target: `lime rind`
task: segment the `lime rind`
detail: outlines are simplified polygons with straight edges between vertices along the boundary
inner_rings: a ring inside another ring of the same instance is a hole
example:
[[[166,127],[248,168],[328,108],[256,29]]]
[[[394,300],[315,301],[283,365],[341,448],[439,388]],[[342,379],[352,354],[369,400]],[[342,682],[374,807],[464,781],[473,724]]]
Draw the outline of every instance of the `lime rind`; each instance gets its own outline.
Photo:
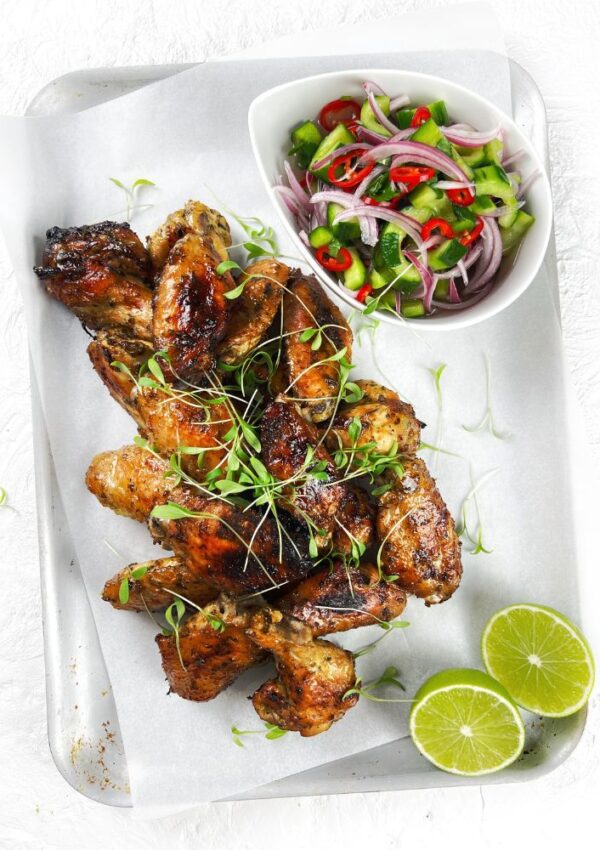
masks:
[[[497,611],[486,624],[481,638],[481,651],[486,670],[509,690],[516,703],[526,710],[542,716],[558,718],[572,715],[585,706],[592,692],[595,676],[594,659],[589,645],[580,630],[564,615],[550,607],[531,603],[517,603]],[[524,635],[510,626],[517,626],[519,614],[530,618],[532,635]],[[538,668],[529,660],[539,653],[541,657]],[[564,676],[566,666],[579,676]],[[511,639],[501,633],[503,624]],[[563,641],[559,640],[562,631]]]
[[[525,739],[525,727],[517,706],[502,686],[482,671],[454,669],[441,672],[431,677],[418,692],[410,715],[409,726],[412,739],[421,754],[438,768],[455,775],[476,776],[497,772],[514,762],[523,750]],[[468,724],[471,730],[468,737],[462,733],[462,724]]]

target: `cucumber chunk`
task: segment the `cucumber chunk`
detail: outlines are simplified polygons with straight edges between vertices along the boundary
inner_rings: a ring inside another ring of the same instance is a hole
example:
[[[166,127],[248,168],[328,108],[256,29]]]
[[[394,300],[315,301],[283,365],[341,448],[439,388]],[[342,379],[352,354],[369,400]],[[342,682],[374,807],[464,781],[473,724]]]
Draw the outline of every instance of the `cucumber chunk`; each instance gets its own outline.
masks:
[[[458,146],[457,151],[468,166],[472,168],[482,165],[488,164],[488,160],[483,146],[475,148],[465,148]]]
[[[360,120],[365,127],[383,136],[389,137],[392,135],[389,130],[379,123],[373,112],[368,100],[366,99],[363,103],[361,109]],[[375,99],[378,105],[387,117],[390,113],[390,98],[386,96],[375,95]]]
[[[328,182],[328,175],[329,163],[321,168],[315,171],[314,164],[343,145],[354,143],[354,137],[344,124],[338,124],[328,135],[323,138],[315,152],[310,163],[309,170]]]
[[[514,192],[508,176],[502,167],[497,165],[490,165],[474,169],[473,174],[475,185],[475,192],[477,197],[484,195],[489,195],[500,198],[505,201],[514,196]]]
[[[319,226],[314,228],[309,235],[309,239],[310,245],[314,248],[319,248],[329,244],[334,237],[333,232],[327,227],[323,226]]]
[[[476,224],[476,215],[467,207],[457,205],[453,205],[453,211],[456,220],[452,222],[452,226],[455,233],[461,233],[472,229]]]
[[[296,155],[296,160],[299,168],[306,169],[310,163],[316,151],[321,143],[322,137],[320,132],[315,123],[311,121],[305,121],[291,132],[292,147],[288,153]]]
[[[518,210],[514,223],[509,228],[501,229],[501,238],[503,246],[503,253],[507,253],[513,249],[521,242],[527,231],[535,221],[534,217],[522,210]]]
[[[477,215],[484,215],[493,213],[496,208],[495,203],[489,195],[481,195],[476,197],[474,202],[467,208]]]
[[[417,318],[425,315],[425,308],[421,300],[415,299],[406,299],[402,301],[401,314],[406,318]]]
[[[446,141],[438,126],[433,119],[429,119],[420,126],[410,138],[411,141],[418,142],[434,147],[438,146],[440,142]]]
[[[487,163],[499,166],[501,166],[501,158],[503,151],[503,142],[499,139],[495,139],[484,146],[484,152]]]
[[[449,123],[449,119],[447,109],[444,101],[440,100],[427,105],[432,118],[436,124],[444,126]],[[399,128],[404,129],[410,127],[416,108],[403,108],[396,113],[396,118]]]
[[[337,215],[345,209],[341,205],[334,203],[327,204],[327,218],[328,226],[334,237],[342,243],[347,243],[359,238],[361,234],[359,220],[355,217],[334,224],[334,220]]]
[[[442,270],[453,267],[460,260],[464,257],[467,252],[467,247],[462,245],[457,238],[446,241],[429,252],[428,261],[430,268],[436,271]]]
[[[352,265],[342,273],[344,284],[348,289],[355,291],[361,288],[366,281],[367,271],[365,266],[356,249],[350,247],[348,250],[352,257]]]
[[[402,242],[406,236],[406,232],[401,225],[393,222],[388,222],[383,227],[378,245],[379,255],[384,266],[396,266],[404,262],[402,254]],[[407,207],[403,212],[417,222],[421,224],[425,223],[431,216],[431,209],[424,207],[418,208]]]

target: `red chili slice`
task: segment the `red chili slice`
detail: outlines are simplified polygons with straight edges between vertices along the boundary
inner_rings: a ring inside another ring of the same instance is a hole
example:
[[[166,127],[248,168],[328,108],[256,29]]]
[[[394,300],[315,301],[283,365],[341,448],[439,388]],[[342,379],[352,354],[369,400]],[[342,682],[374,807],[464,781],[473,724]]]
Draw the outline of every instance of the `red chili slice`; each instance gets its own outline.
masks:
[[[316,253],[316,257],[319,263],[327,270],[335,272],[342,272],[348,269],[352,264],[352,257],[347,248],[343,247],[340,248],[336,257],[331,256],[328,251],[328,246],[326,245],[318,249]]]
[[[358,291],[356,295],[356,300],[360,303],[365,303],[366,299],[373,291],[373,286],[369,283],[364,284]]]
[[[475,201],[475,194],[467,187],[457,189],[448,189],[446,193],[451,202],[457,205],[464,206],[468,206]]]
[[[436,171],[432,168],[423,166],[412,166],[400,166],[390,169],[390,180],[394,182],[401,183],[406,187],[406,192],[410,191],[420,184],[433,179]]]
[[[387,201],[379,201],[376,199],[369,196],[364,196],[361,200],[365,205],[380,206],[386,208],[395,209],[400,203],[403,199],[403,195],[398,195]]]
[[[464,234],[460,239],[460,243],[464,246],[468,246],[472,244],[481,234],[483,229],[484,224],[484,220],[478,216],[477,218],[477,222],[473,229]]]
[[[354,120],[351,120],[343,122],[349,131],[356,137],[357,135],[358,128],[361,126],[358,121]]]
[[[410,126],[415,128],[420,126],[430,119],[431,119],[431,113],[428,107],[424,106],[419,106],[415,111],[411,120]]]
[[[319,114],[319,122],[325,131],[330,132],[341,123],[347,124],[347,122],[356,121],[360,115],[361,107],[357,101],[350,99],[336,99],[324,105]]]
[[[357,163],[363,151],[357,150],[340,156],[334,159],[329,166],[328,171],[328,181],[334,185],[343,189],[357,186],[374,168],[374,163],[369,163],[357,168]],[[343,169],[342,173],[338,174],[339,169]]]
[[[435,217],[428,220],[423,226],[421,230],[421,238],[425,241],[432,235],[435,230],[439,231],[441,235],[448,239],[454,238],[454,232],[449,222],[442,218],[435,218]]]

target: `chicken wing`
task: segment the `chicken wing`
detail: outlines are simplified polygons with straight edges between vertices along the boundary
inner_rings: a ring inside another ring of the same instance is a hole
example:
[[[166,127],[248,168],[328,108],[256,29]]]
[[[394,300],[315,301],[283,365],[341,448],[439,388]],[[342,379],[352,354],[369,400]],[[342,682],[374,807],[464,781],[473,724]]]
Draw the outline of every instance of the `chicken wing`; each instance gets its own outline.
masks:
[[[106,221],[100,224],[63,229],[55,226],[47,231],[42,265],[33,268],[49,295],[60,301],[89,328],[117,330],[121,335],[150,340],[152,332],[152,292],[148,285],[149,261],[145,248],[128,224]]]
[[[284,613],[306,624],[314,637],[345,631],[364,626],[370,626],[381,620],[388,622],[400,616],[404,610],[407,601],[405,592],[395,583],[380,581],[377,568],[370,564],[362,564],[356,569],[349,569],[338,561],[331,567],[322,568],[297,584],[291,591],[285,592],[272,603]]]
[[[239,280],[239,285],[247,278],[243,293],[232,303],[230,317],[225,337],[219,344],[217,351],[220,360],[227,364],[237,364],[261,342],[272,323],[281,304],[285,286],[291,271],[286,265],[274,259],[261,259],[249,266]]]
[[[219,241],[219,249],[226,248],[231,245],[231,236],[229,226],[225,218],[217,211],[197,201],[189,200],[183,208],[169,215],[166,220],[147,240],[147,246],[154,274],[159,273],[163,268],[170,252],[176,243],[187,234],[194,234]]]
[[[88,344],[87,352],[93,367],[114,400],[129,413],[140,427],[143,423],[143,419],[133,396],[135,389],[135,383],[130,374],[112,365],[115,362],[121,362],[133,376],[137,375],[140,366],[154,354],[151,344],[146,341],[120,337],[109,331],[99,331],[94,339]]]
[[[374,443],[374,450],[385,455],[395,447],[400,454],[415,454],[419,448],[421,425],[411,405],[400,400],[396,393],[372,381],[358,379],[357,384],[363,392],[363,398],[356,403],[342,405],[327,435],[327,446],[333,452],[340,447],[347,448],[351,446],[352,442],[347,429],[356,417],[361,423],[361,431],[356,444],[361,447],[369,443]]]
[[[316,528],[315,541],[320,548],[328,548],[333,541],[337,551],[348,552],[352,549],[352,537],[367,545],[371,543],[373,532],[372,512],[366,499],[346,482],[341,481],[331,457],[320,441],[317,429],[301,417],[293,404],[277,399],[268,405],[261,421],[261,432],[262,458],[269,472],[279,481],[290,482],[283,489],[281,501],[282,506]],[[306,473],[317,463],[325,466],[318,474],[326,476],[324,481]],[[307,465],[308,450],[313,451],[313,460]]]
[[[342,313],[327,296],[314,277],[305,277],[296,271],[288,285],[283,304],[284,317],[283,322],[287,388],[286,393],[297,397],[302,416],[316,423],[329,419],[333,414],[340,381],[340,367],[337,361],[321,362],[346,347],[346,359],[351,360],[352,333]],[[322,345],[316,350],[311,349],[314,339],[302,341],[302,332],[311,328],[323,328]]]
[[[205,701],[212,699],[231,684],[244,671],[267,656],[263,649],[245,633],[251,620],[251,613],[242,609],[230,598],[222,595],[204,608],[205,613],[199,612],[188,618],[180,629],[178,642],[174,635],[157,635],[156,639],[162,660],[162,666],[170,686],[169,690],[188,700]],[[211,623],[218,623],[219,619],[225,624],[223,629],[215,629]]]
[[[216,589],[197,576],[182,559],[175,557],[166,557],[161,559],[129,565],[106,582],[101,597],[117,609],[136,611],[157,611],[168,607],[175,600],[172,591],[201,606],[214,599],[217,594]],[[124,580],[128,581],[129,595],[127,602],[121,602],[118,593]],[[145,572],[138,578],[134,578],[132,574],[143,568]]]
[[[424,598],[427,605],[442,602],[448,599],[459,585],[462,573],[462,567],[460,554],[461,544],[456,533],[454,522],[438,490],[423,461],[419,458],[406,458],[404,462],[404,475],[387,474],[388,483],[393,483],[393,488],[380,496],[376,522],[378,535],[382,545],[381,560],[386,572],[398,576],[398,585],[408,592]]]
[[[268,589],[303,577],[311,569],[306,528],[283,513],[277,522],[271,515],[264,515],[255,509],[243,509],[220,499],[204,498],[187,485],[176,485],[174,479],[164,478],[169,468],[164,461],[142,448],[127,446],[117,451],[101,453],[91,462],[86,478],[88,489],[106,506],[123,515],[142,521],[147,520],[152,537],[165,548],[175,552],[197,576],[218,588],[240,594]],[[150,516],[152,509],[169,501],[175,503],[191,515],[176,519],[161,519]]]
[[[303,738],[323,733],[357,703],[358,697],[355,693],[345,700],[344,695],[356,682],[353,654],[325,640],[313,638],[309,627],[273,609],[263,608],[253,615],[247,633],[259,646],[273,654],[278,677],[264,683],[252,696],[253,705],[261,719],[290,731],[298,731]]]
[[[229,271],[219,276],[216,270],[224,255],[215,249],[213,242],[194,234],[187,234],[175,244],[158,279],[155,293],[153,325],[154,343],[157,350],[166,351],[176,375],[192,383],[198,383],[214,365],[216,348],[225,334],[229,315],[229,304],[224,294],[234,287]]]

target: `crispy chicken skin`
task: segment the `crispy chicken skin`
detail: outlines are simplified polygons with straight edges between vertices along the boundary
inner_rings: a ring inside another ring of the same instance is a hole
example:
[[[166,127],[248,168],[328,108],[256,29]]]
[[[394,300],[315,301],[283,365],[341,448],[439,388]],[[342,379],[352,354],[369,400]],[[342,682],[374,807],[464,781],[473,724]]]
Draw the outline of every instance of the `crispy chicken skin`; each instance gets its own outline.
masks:
[[[247,669],[265,657],[265,651],[245,633],[251,620],[250,612],[239,609],[234,600],[222,594],[216,601],[204,607],[206,614],[218,617],[226,623],[224,630],[215,630],[204,613],[198,612],[187,619],[179,633],[180,660],[174,635],[157,635],[156,640],[161,655],[163,669],[169,683],[169,691],[177,694],[182,698],[195,701],[206,701],[214,698]]]
[[[154,298],[153,335],[156,350],[163,350],[168,353],[173,369],[178,376],[192,383],[201,381],[205,372],[213,368],[217,346],[226,334],[230,307],[224,293],[233,288],[233,281],[228,271],[219,276],[216,271],[218,264],[227,257],[226,249],[217,247],[221,241],[189,233],[175,243],[158,278]]]
[[[97,455],[91,462],[86,475],[86,484],[90,492],[99,500],[101,504],[119,514],[144,523],[154,507],[177,498],[179,491],[173,478],[164,478],[167,467],[164,461],[143,448],[135,446],[125,446],[118,450],[104,452]]]
[[[241,295],[232,303],[229,321],[225,337],[220,343],[217,349],[218,359],[227,364],[235,364],[241,362],[264,338],[281,304],[284,289],[291,270],[285,265],[274,259],[261,259],[249,266],[239,280],[239,284],[249,278]]]
[[[448,599],[459,585],[462,573],[460,550],[461,544],[456,533],[454,522],[438,490],[423,461],[419,458],[405,458],[404,463],[404,477],[389,474],[388,480],[393,482],[393,488],[380,496],[376,523],[379,539],[383,542],[382,563],[386,573],[398,575],[398,585],[408,592],[425,599],[427,605],[442,602]]]
[[[327,296],[314,277],[304,277],[297,271],[288,283],[288,290],[284,296],[283,311],[284,346],[287,375],[287,393],[298,399],[302,415],[317,424],[330,418],[334,412],[335,398],[338,392],[340,375],[338,362],[318,363],[345,347],[347,360],[351,360],[352,334],[342,313]],[[303,330],[325,326],[322,345],[317,351],[312,350],[312,340],[302,342],[300,338]]]
[[[101,331],[88,347],[88,353],[95,370],[113,397],[135,420],[141,435],[147,438],[156,451],[168,459],[181,445],[207,449],[203,455],[181,455],[181,466],[190,477],[203,479],[208,472],[222,461],[225,451],[218,447],[223,437],[230,428],[232,420],[226,404],[209,404],[213,396],[206,394],[206,407],[200,406],[197,401],[191,402],[184,397],[171,397],[159,390],[149,387],[137,388],[129,376],[118,368],[111,365],[114,361],[121,361],[135,376],[141,364],[153,353],[150,345],[142,341],[122,339]],[[196,397],[202,394],[197,390]]]
[[[164,461],[142,448],[127,446],[119,450],[100,454],[91,463],[86,478],[87,487],[104,505],[121,514],[148,523],[150,531],[155,540],[182,558],[193,573],[216,587],[236,593],[255,592],[304,577],[310,568],[306,528],[290,517],[280,516],[281,538],[275,520],[269,515],[265,520],[259,511],[250,509],[245,510],[217,499],[206,499],[184,484],[176,486],[173,480],[164,477],[169,467]],[[169,501],[173,502],[185,509],[203,515],[174,519],[149,518],[152,509]]]
[[[333,540],[336,549],[343,552],[350,551],[352,542],[345,529],[364,544],[369,546],[373,535],[372,513],[366,500],[346,482],[340,481],[333,460],[324,446],[319,443],[319,434],[316,428],[301,417],[293,404],[279,399],[270,403],[265,410],[261,423],[262,459],[269,472],[281,482],[300,475],[296,482],[285,487],[281,505],[301,519],[309,518],[322,533],[314,535],[317,545],[322,548],[330,546]],[[323,481],[313,478],[303,481],[308,449],[314,449],[314,462],[324,462],[327,480]]]
[[[118,330],[120,334],[146,340],[151,338],[152,320],[152,292],[148,285],[149,261],[145,248],[128,224],[106,221],[100,224],[63,229],[55,226],[47,231],[42,265],[33,268],[49,295],[60,301],[89,328]]]
[[[314,637],[345,631],[359,627],[373,625],[379,620],[390,621],[400,616],[406,607],[406,594],[397,584],[380,581],[377,568],[371,564],[361,564],[358,569],[347,569],[339,561],[331,567],[322,568],[301,581],[290,591],[284,592],[273,604],[284,613],[301,621],[309,627]]]
[[[247,633],[259,646],[273,654],[278,677],[264,683],[252,696],[253,705],[261,719],[290,731],[298,731],[302,737],[314,736],[328,730],[333,723],[341,718],[359,700],[356,694],[344,700],[344,695],[354,684],[356,679],[353,654],[327,641],[313,638],[309,627],[270,608],[262,608],[253,615]]]
[[[175,599],[170,590],[201,606],[215,598],[217,591],[194,573],[183,560],[173,556],[141,563],[130,564],[106,582],[101,597],[117,609],[136,611],[157,611],[168,607]],[[129,589],[129,599],[125,604],[119,600],[119,589],[124,579],[128,579]],[[142,567],[146,569],[145,574],[136,579],[132,577],[132,573]]]
[[[415,454],[419,448],[420,440],[421,424],[417,418],[411,405],[400,400],[396,393],[370,380],[357,380],[357,384],[362,390],[364,394],[361,400],[353,404],[342,405],[327,436],[327,445],[331,451],[352,445],[347,428],[356,417],[361,423],[361,432],[357,442],[359,446],[375,442],[375,451],[386,454],[396,445],[397,451],[403,454]]]
[[[157,273],[161,271],[165,264],[171,250],[178,241],[189,233],[206,237],[220,241],[218,245],[220,252],[231,245],[231,236],[229,226],[225,218],[217,211],[208,207],[201,202],[189,200],[183,208],[169,215],[166,220],[147,240],[147,246],[153,271]]]

